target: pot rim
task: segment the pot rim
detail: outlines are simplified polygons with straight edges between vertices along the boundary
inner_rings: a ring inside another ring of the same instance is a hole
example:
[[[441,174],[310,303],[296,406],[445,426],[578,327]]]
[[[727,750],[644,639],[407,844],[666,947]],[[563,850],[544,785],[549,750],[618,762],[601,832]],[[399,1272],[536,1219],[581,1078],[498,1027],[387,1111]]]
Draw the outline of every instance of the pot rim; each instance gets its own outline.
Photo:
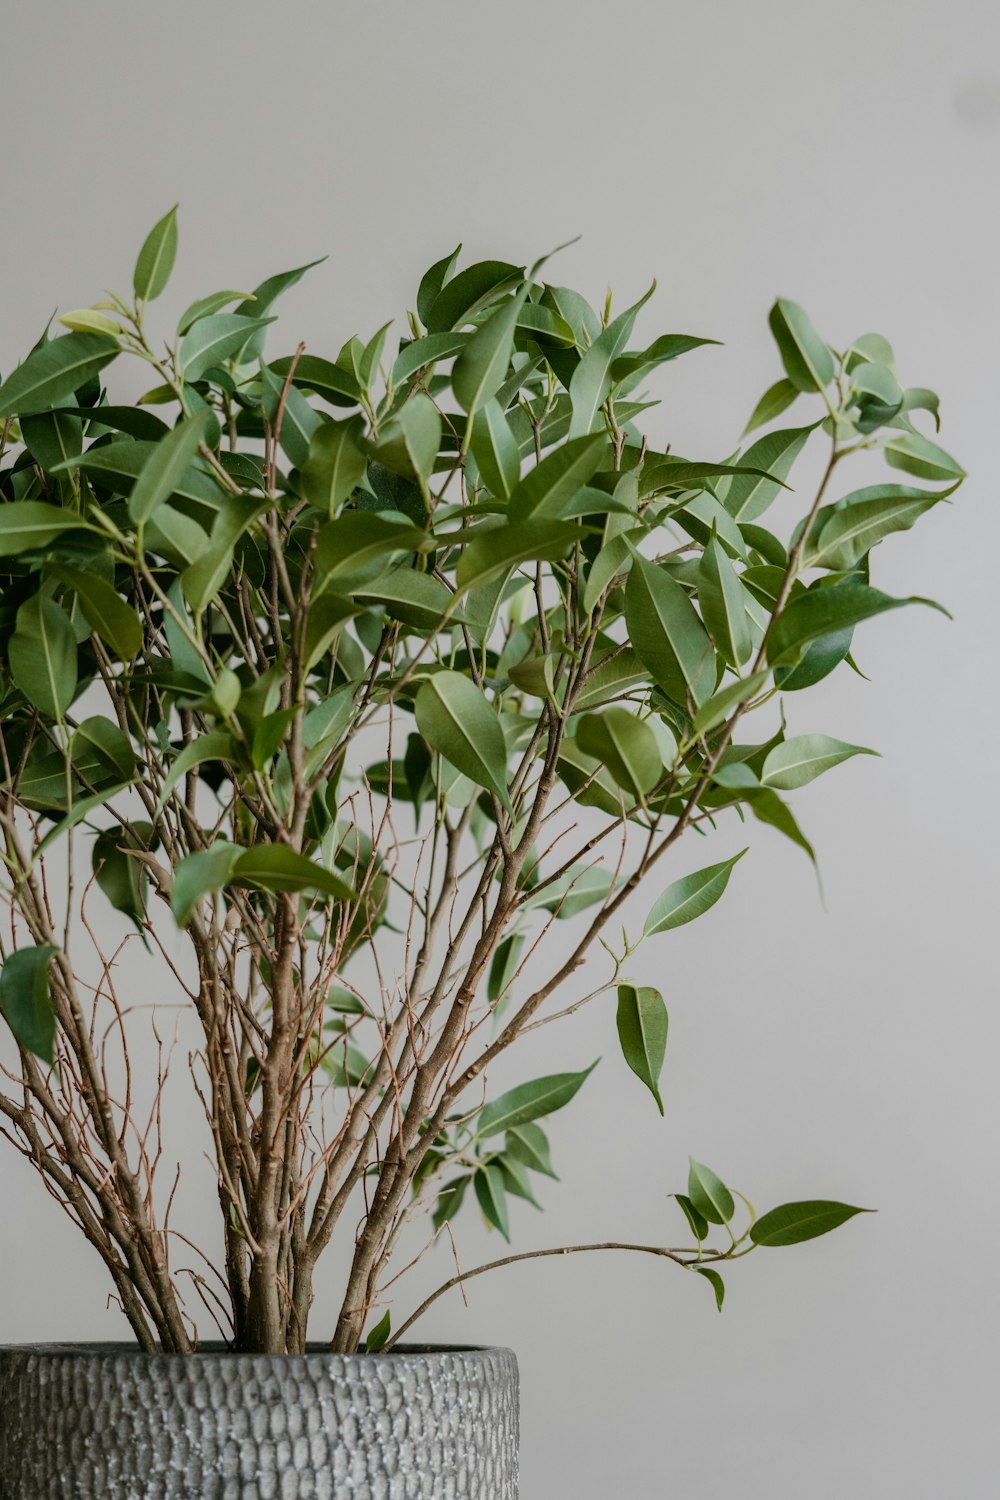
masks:
[[[226,1361],[263,1359],[288,1361],[297,1360],[336,1362],[354,1359],[434,1358],[456,1356],[514,1356],[514,1350],[501,1345],[429,1344],[404,1344],[370,1354],[364,1349],[352,1354],[332,1353],[324,1343],[310,1342],[303,1354],[270,1354],[262,1352],[236,1351],[220,1340],[206,1340],[196,1350],[188,1354],[165,1350],[145,1351],[133,1342],[111,1341],[0,1343],[0,1360],[8,1356],[27,1355],[78,1358],[134,1358],[151,1361],[217,1359]]]

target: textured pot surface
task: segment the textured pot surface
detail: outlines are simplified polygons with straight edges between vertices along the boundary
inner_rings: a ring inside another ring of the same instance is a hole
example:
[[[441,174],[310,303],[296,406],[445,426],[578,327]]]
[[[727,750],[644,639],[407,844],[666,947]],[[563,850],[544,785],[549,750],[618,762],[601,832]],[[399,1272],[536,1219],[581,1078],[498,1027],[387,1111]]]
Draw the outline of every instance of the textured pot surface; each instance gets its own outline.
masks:
[[[127,1345],[41,1345],[0,1348],[0,1500],[517,1500],[518,1380],[516,1359],[509,1349],[413,1348],[387,1354],[345,1356],[319,1352],[283,1357],[232,1354],[210,1345],[194,1356],[147,1355]]]

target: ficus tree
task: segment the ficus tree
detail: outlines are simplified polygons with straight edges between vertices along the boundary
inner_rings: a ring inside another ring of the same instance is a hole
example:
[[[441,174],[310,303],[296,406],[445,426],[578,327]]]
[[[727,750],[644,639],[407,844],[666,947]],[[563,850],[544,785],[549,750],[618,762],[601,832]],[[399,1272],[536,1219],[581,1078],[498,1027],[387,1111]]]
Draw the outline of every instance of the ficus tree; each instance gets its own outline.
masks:
[[[425,1246],[473,1204],[506,1239],[510,1198],[531,1198],[553,1165],[541,1120],[573,1099],[590,1069],[532,1078],[499,1095],[489,1087],[490,1063],[533,1030],[599,1002],[627,1063],[659,1111],[668,1014],[662,995],[628,975],[639,942],[658,944],[720,900],[741,855],[707,864],[674,851],[685,832],[758,819],[812,854],[785,797],[862,749],[809,728],[800,695],[851,658],[855,627],[905,603],[870,583],[873,550],[952,494],[963,471],[917,424],[938,423],[935,394],[900,384],[888,342],[868,334],[834,352],[795,303],[779,299],[769,319],[785,373],[761,400],[736,453],[693,461],[642,434],[651,372],[713,341],[671,333],[631,348],[640,301],[618,314],[513,263],[443,258],[422,276],[405,337],[350,338],[332,359],[307,347],[265,355],[277,300],[309,267],[200,298],[172,326],[156,315],[176,254],[174,211],[152,229],[136,261],[133,290],[63,316],[0,385],[0,506],[2,958],[0,1009],[9,1029],[0,1122],[101,1256],[140,1345],[189,1352],[197,1342],[192,1286],[239,1350],[298,1351],[305,1345],[319,1257],[338,1234],[349,1252],[333,1350],[393,1343],[383,1296],[402,1229],[415,1219]],[[182,1082],[204,1109],[216,1169],[223,1251],[213,1273],[177,1271],[185,1242],[168,1224],[174,1183],[157,1180],[167,1061],[141,1077],[133,1059],[139,1029],[157,1034],[157,1010],[120,991],[119,951],[134,942],[155,994],[187,1008],[200,1038]],[[829,1230],[860,1210],[824,1200],[779,1206],[760,1217],[710,1169],[693,1161],[673,1244],[576,1246],[646,1250],[708,1278],[722,1306],[722,1264],[758,1246],[786,1245]],[[824,453],[818,488],[787,537],[763,524],[770,505],[793,503],[792,465],[805,448]],[[849,492],[839,482],[851,455],[878,450],[896,476]],[[145,367],[144,395],[122,404],[105,385],[123,359]],[[774,426],[795,403],[799,424]]]

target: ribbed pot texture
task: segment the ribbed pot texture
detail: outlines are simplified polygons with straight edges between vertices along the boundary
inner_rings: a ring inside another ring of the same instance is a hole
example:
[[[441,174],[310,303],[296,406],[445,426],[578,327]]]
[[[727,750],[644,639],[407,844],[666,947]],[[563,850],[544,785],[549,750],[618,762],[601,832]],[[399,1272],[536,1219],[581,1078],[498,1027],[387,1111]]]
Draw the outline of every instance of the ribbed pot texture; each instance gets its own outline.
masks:
[[[125,1345],[39,1345],[0,1347],[0,1500],[518,1500],[518,1376],[516,1359],[509,1349],[412,1348],[385,1354],[346,1356],[319,1352],[283,1357],[233,1354],[213,1345],[192,1356],[146,1354]]]

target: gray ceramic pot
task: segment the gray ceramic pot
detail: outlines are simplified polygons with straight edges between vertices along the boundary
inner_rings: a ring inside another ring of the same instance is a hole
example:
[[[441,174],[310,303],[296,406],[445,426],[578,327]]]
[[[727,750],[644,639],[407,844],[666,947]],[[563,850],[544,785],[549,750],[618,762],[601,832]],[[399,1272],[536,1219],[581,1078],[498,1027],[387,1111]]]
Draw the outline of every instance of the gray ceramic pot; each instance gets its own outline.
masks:
[[[0,1500],[517,1500],[518,1376],[515,1356],[507,1349],[412,1348],[383,1355],[336,1356],[322,1351],[287,1357],[235,1355],[210,1345],[194,1356],[146,1355],[126,1345],[0,1347]]]

